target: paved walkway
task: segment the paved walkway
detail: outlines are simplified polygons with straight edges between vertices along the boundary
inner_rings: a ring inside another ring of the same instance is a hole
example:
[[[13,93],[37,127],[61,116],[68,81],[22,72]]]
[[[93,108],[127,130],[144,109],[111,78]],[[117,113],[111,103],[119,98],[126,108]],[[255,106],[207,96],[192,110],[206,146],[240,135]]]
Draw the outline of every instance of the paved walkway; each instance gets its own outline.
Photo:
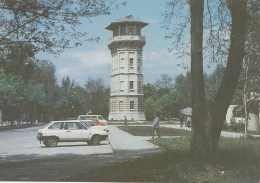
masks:
[[[164,150],[159,147],[147,141],[151,139],[151,136],[134,136],[120,129],[117,126],[111,125],[109,127],[110,132],[109,133],[109,139],[111,147],[112,148],[114,152],[118,152],[122,151],[131,152],[135,151],[136,152],[143,152],[152,153],[161,152]],[[239,138],[243,136],[244,135],[243,133],[239,133],[222,131],[220,136],[231,138]],[[162,124],[161,127],[171,128],[180,129],[191,130],[191,128],[185,127],[180,128],[180,125],[176,124]],[[177,138],[177,136],[162,136],[162,138]],[[152,126],[150,125],[137,125],[140,126]]]
[[[244,136],[244,135],[243,133],[231,132],[226,131],[222,131],[221,134],[222,137],[235,138],[239,138]],[[184,126],[185,127],[181,128],[180,125],[174,124],[164,124],[166,125],[161,125],[159,126],[170,128],[183,129],[187,130],[191,130],[192,129]]]
[[[109,140],[112,147],[114,151],[151,151],[156,152],[163,151],[162,149],[155,145],[146,141],[148,139],[141,138],[137,136],[134,136],[128,133],[121,130],[115,126],[109,126]]]

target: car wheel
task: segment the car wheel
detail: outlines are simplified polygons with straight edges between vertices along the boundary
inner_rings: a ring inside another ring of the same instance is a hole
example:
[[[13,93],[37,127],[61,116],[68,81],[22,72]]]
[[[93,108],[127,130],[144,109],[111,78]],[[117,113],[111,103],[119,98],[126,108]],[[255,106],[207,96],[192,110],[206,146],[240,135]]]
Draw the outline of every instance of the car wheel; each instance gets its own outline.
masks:
[[[100,136],[96,135],[93,136],[91,142],[92,140],[92,145],[99,145],[101,141]]]
[[[86,141],[88,145],[92,145],[92,141],[90,140],[88,140]]]
[[[49,147],[48,140],[44,140],[43,143],[46,147]]]
[[[55,137],[50,137],[49,139],[48,137],[48,142],[47,142],[50,148],[51,147],[56,147],[58,143],[58,139]]]

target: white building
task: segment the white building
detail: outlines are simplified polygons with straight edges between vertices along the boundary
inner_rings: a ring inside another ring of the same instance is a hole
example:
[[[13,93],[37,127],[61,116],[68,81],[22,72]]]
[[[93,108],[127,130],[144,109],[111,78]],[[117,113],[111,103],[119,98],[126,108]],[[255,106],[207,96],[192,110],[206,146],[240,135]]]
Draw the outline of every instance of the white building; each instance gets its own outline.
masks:
[[[226,123],[229,124],[232,122],[239,123],[244,123],[245,121],[244,117],[243,116],[243,110],[242,112],[238,105],[230,105],[227,111],[226,116]]]
[[[110,105],[109,120],[123,120],[125,115],[128,120],[145,120],[144,108],[143,103],[143,75],[142,56],[143,46],[146,44],[145,37],[141,35],[141,29],[149,24],[135,19],[130,15],[121,20],[116,21],[111,23],[110,25],[105,28],[108,30],[113,31],[113,36],[109,42],[108,46],[111,52],[112,60],[111,80],[110,101]]]

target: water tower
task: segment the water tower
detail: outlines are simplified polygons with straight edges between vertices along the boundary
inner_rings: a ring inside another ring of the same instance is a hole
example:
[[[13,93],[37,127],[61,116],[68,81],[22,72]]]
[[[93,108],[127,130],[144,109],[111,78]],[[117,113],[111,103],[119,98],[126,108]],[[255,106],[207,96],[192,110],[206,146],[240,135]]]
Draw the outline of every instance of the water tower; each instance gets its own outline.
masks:
[[[113,36],[110,40],[108,46],[111,52],[112,59],[111,70],[111,81],[110,99],[109,120],[123,120],[125,115],[128,120],[145,120],[143,97],[143,75],[142,56],[143,48],[146,42],[145,37],[141,35],[141,29],[149,24],[136,19],[134,19],[131,15],[126,17],[121,20],[116,21],[107,26],[106,29],[113,32]]]

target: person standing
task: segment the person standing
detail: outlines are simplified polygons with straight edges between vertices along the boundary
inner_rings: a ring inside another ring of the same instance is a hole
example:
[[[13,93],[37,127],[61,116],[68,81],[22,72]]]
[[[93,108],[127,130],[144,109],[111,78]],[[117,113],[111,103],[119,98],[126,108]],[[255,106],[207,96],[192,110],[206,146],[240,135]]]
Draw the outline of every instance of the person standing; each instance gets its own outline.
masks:
[[[192,126],[191,125],[192,119],[188,116],[186,120],[186,125],[188,128]]]
[[[155,115],[153,123],[153,131],[154,133],[152,138],[153,138],[157,135],[159,139],[160,137],[159,126],[160,120],[158,116],[156,115]]]
[[[184,117],[181,113],[179,118],[180,122],[180,127],[182,128],[184,120]]]
[[[126,127],[127,125],[127,119],[125,115],[124,117],[124,123]]]

